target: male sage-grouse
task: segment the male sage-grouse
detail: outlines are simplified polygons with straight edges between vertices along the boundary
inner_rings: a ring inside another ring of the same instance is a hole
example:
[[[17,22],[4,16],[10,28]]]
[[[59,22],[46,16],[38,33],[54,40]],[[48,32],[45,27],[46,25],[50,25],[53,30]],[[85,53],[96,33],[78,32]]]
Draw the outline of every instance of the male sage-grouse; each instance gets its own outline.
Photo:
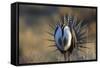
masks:
[[[54,25],[49,24],[50,27],[53,28],[54,32],[51,34],[52,33],[48,33],[53,36],[54,36],[54,40],[55,44],[54,46],[56,47],[59,52],[60,50],[60,53],[64,55],[64,59],[66,62],[66,58],[68,58],[69,61],[70,59],[68,57],[70,57],[70,56],[75,48],[78,50],[83,51],[79,49],[82,48],[88,48],[83,45],[83,44],[87,43],[86,39],[87,41],[87,33],[86,35],[87,31],[86,27],[87,29],[87,24],[83,24],[83,21],[77,21],[77,18],[74,16],[68,15],[66,16],[61,17],[61,20],[63,21],[60,21]]]

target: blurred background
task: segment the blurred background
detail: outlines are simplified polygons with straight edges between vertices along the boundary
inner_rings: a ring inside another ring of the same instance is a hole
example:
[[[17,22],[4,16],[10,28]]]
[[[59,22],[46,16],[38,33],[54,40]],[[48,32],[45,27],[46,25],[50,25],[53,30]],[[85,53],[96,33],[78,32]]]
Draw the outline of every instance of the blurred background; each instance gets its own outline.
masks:
[[[84,24],[87,23],[88,23],[88,29],[87,27],[88,33],[88,41],[90,41],[93,43],[89,43],[84,46],[86,46],[90,49],[85,49],[83,48],[84,53],[79,51],[77,51],[78,56],[76,56],[76,51],[72,53],[72,55],[70,57],[71,60],[70,61],[87,60],[91,60],[96,59],[96,10],[95,8],[91,8],[75,7],[65,7],[49,6],[33,5],[19,5],[19,51],[19,62],[20,64],[27,63],[32,63],[49,62],[57,62],[64,61],[64,57],[63,56],[59,51],[55,51],[56,49],[56,47],[49,47],[50,45],[54,45],[54,42],[46,40],[49,39],[53,40],[53,36],[50,35],[46,32],[50,32],[53,33],[54,31],[48,24],[56,25],[55,24],[60,20],[61,16],[63,16],[69,14],[70,14],[77,17],[78,20],[84,20]]]

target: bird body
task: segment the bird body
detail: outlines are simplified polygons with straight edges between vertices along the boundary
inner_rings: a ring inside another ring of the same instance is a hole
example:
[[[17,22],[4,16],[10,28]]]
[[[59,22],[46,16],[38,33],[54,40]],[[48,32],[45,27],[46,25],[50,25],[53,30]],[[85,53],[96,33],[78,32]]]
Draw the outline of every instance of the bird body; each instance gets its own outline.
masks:
[[[70,59],[71,58],[69,58],[72,53],[73,53],[74,49],[76,49],[82,51],[78,48],[88,48],[83,45],[88,42],[86,41],[87,39],[87,34],[86,36],[87,30],[88,29],[86,29],[88,25],[88,24],[85,23],[83,26],[82,22],[83,24],[83,21],[80,21],[78,22],[76,17],[72,16],[68,15],[70,16],[64,16],[64,19],[63,17],[62,22],[57,23],[55,27],[53,35],[54,36],[55,46],[57,47],[57,51],[58,49],[61,53],[62,54],[64,55],[64,60],[66,61],[67,58],[69,62]]]

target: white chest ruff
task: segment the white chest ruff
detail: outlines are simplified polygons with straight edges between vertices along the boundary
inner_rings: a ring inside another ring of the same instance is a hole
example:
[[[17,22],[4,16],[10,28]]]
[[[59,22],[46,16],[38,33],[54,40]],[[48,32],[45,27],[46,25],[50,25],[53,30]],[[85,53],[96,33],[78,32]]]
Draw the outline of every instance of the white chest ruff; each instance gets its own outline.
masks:
[[[66,51],[70,48],[71,44],[72,35],[69,27],[67,26],[65,26],[64,29],[64,37],[66,37],[67,41],[66,39],[67,42],[64,48],[65,51],[66,49]]]

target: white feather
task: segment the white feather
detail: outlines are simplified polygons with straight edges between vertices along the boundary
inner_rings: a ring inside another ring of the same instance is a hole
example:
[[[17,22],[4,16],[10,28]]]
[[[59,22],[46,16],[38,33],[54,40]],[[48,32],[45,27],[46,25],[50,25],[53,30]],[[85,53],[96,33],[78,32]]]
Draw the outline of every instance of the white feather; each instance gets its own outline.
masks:
[[[67,26],[65,26],[64,29],[64,36],[62,37],[66,37],[67,41],[66,39],[67,42],[64,48],[65,51],[66,49],[66,51],[70,48],[71,44],[72,35],[71,34],[70,28]]]

